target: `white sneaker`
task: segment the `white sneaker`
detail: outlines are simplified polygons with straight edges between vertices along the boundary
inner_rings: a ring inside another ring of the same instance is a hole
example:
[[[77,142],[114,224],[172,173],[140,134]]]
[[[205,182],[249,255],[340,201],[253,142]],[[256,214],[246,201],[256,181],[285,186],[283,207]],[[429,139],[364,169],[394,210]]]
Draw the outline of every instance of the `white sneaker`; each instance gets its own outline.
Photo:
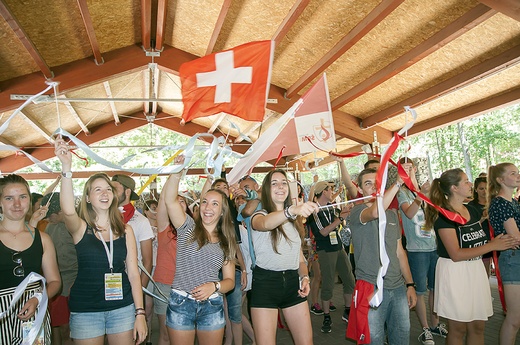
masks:
[[[423,332],[421,334],[418,338],[419,341],[424,345],[435,345],[435,342],[434,342],[432,333],[428,327],[424,327],[426,328],[423,328]]]

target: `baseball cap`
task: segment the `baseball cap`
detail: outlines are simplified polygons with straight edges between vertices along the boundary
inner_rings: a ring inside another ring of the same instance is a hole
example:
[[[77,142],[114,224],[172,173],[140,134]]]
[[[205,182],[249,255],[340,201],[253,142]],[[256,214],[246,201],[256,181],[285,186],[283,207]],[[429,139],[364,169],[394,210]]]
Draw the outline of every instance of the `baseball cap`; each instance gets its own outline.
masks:
[[[118,182],[126,188],[130,189],[131,193],[130,200],[139,200],[139,196],[134,192],[135,186],[135,181],[132,177],[125,175],[121,174],[117,174],[112,177],[112,181],[114,181]]]
[[[56,192],[52,194],[46,194],[43,198],[41,202],[42,207],[43,206],[47,204],[47,202],[49,202],[47,214],[45,218],[47,218],[52,214],[56,214],[60,212],[61,211],[60,200],[60,192]],[[50,198],[50,203],[49,201]]]
[[[328,187],[334,187],[335,185],[336,184],[332,181],[319,181],[315,184],[314,189],[314,194],[316,195],[321,193]]]

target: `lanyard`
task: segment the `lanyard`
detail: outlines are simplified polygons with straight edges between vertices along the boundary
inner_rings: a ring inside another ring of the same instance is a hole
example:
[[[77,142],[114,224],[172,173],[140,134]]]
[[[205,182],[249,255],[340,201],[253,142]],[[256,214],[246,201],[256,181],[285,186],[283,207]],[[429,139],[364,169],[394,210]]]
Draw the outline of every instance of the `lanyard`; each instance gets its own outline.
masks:
[[[99,237],[105,249],[107,256],[108,261],[109,263],[109,267],[112,274],[113,272],[113,234],[111,230],[111,228],[109,228],[110,236],[110,251],[109,249],[101,235]]]

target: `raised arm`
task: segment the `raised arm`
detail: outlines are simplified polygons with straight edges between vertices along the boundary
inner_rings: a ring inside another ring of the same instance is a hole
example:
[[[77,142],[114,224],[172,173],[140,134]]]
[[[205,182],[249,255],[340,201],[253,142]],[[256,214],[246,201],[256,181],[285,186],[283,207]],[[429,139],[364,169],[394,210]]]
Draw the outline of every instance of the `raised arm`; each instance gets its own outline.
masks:
[[[361,223],[366,223],[372,220],[379,218],[378,211],[378,206],[376,200],[367,209],[363,210],[360,216]],[[398,176],[398,182],[386,190],[383,199],[383,206],[386,211],[399,189],[402,181]]]
[[[73,187],[71,178],[63,177],[61,181],[60,206],[64,216],[64,221],[68,230],[71,234],[75,243],[78,243],[81,238],[82,238],[83,232],[86,228],[86,223],[77,215],[75,208]],[[61,138],[57,138],[55,142],[55,153],[62,165],[62,173],[71,172],[72,156],[67,143]]]
[[[252,219],[252,228],[258,231],[270,231],[276,228],[280,225],[287,220],[286,214],[287,213],[283,210],[272,212],[266,215],[260,214],[255,215]],[[318,212],[318,206],[316,203],[308,201],[308,202],[295,206],[293,205],[288,208],[289,215],[294,216],[299,216],[308,217],[314,212]]]
[[[341,179],[347,190],[347,198],[352,199],[356,198],[358,191],[349,174],[345,164],[343,158],[336,156],[332,155],[332,158],[337,161],[340,168],[341,178]]]
[[[178,200],[178,190],[181,176],[181,172],[170,175],[164,186],[162,191],[161,196],[164,196],[164,202],[171,222],[176,229],[183,225],[186,220],[186,215],[181,205]],[[184,156],[179,154],[174,160],[174,164],[182,164],[184,161]]]

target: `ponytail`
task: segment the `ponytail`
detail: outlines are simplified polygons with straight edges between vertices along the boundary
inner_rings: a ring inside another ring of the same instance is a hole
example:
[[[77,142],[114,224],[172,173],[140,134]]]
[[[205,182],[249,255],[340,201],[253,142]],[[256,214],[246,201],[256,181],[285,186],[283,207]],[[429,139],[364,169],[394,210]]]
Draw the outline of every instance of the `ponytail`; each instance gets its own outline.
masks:
[[[432,182],[430,192],[430,199],[432,203],[446,210],[454,211],[449,203],[449,199],[452,195],[451,190],[451,186],[457,186],[462,179],[462,174],[464,173],[461,169],[457,168],[443,172],[440,178],[435,178]],[[431,205],[427,205],[425,212],[425,228],[433,228],[433,226],[438,217],[439,212],[433,207]]]

